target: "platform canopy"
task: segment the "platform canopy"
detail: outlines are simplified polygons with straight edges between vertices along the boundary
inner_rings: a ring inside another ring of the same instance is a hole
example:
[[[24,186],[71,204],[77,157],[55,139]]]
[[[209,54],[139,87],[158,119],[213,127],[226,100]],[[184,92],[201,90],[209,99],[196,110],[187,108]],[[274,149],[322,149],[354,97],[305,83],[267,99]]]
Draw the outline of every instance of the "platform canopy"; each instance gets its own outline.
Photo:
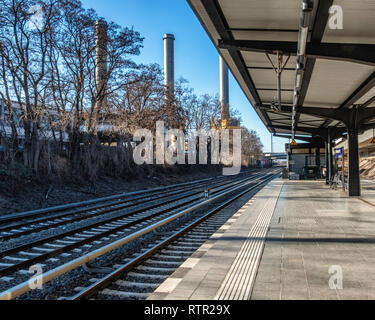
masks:
[[[329,129],[335,137],[347,132],[353,124],[358,130],[372,128],[375,124],[375,0],[315,0],[310,11],[302,58],[297,58],[300,46],[303,9],[302,0],[188,0],[188,2],[259,116],[271,133],[288,136],[297,135],[319,135]],[[281,74],[281,104],[278,99],[278,83],[276,70],[280,57],[280,66],[284,68]],[[340,30],[340,9],[342,9],[343,26]]]

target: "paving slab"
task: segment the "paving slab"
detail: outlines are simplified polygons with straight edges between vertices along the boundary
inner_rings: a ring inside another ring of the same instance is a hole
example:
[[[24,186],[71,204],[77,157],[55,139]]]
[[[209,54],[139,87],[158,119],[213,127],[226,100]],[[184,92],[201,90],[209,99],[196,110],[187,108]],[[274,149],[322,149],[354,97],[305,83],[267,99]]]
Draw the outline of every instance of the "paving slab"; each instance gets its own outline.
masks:
[[[279,195],[283,182],[278,179],[270,183],[239,209],[227,223],[204,244],[199,248],[198,252],[203,252],[200,258],[188,262],[183,265],[186,271],[188,266],[191,270],[183,273],[183,277],[174,290],[163,297],[155,293],[148,299],[155,299],[159,298],[169,300],[211,300],[215,299],[218,292],[228,274],[235,259],[246,241],[249,242],[249,232],[256,223],[260,216],[262,212],[267,213],[270,219],[271,217]],[[274,203],[273,207],[268,208],[270,204],[270,198]],[[179,272],[178,268],[172,277],[176,277]],[[259,242],[263,242],[262,239],[257,239],[253,244]],[[169,288],[168,285],[162,284],[161,288]],[[260,259],[261,255],[261,246],[260,249]]]
[[[186,300],[210,300],[219,299],[225,285],[229,283],[226,298],[233,299],[274,300],[300,300],[375,299],[375,206],[359,198],[349,198],[343,192],[332,190],[321,181],[291,181],[276,179],[270,183],[237,212],[223,228],[201,247],[185,265],[183,269],[176,271],[171,277],[180,279],[162,285],[160,290],[151,295],[149,299]],[[271,212],[264,214],[271,201],[277,193],[277,198]],[[268,226],[268,232],[261,234],[261,226]],[[236,290],[246,293],[241,296],[235,294]],[[258,230],[258,236],[254,236],[254,230]],[[255,271],[253,278],[250,273]]]
[[[282,273],[279,299],[310,299],[314,300],[351,299],[374,299],[375,277],[374,253],[375,237],[375,207],[370,205],[358,198],[349,198],[342,192],[332,190],[320,181],[285,181],[271,223],[258,273],[253,290],[252,299],[262,299],[262,290],[267,273],[271,274]],[[275,243],[277,248],[281,250],[281,264],[270,264],[263,258],[275,253]],[[338,278],[343,286],[338,286]],[[276,276],[272,280],[279,281]]]
[[[361,177],[361,198],[364,200],[369,202],[370,203],[375,205],[375,180],[363,179]]]

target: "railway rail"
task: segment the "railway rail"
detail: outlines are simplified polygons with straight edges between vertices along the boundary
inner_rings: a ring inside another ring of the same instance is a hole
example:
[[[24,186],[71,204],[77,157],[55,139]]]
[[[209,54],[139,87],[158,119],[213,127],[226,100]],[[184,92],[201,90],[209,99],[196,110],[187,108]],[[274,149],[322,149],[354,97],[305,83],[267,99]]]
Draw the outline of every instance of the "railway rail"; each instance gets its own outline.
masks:
[[[27,243],[8,248],[0,252],[0,280],[6,280],[10,284],[19,283],[0,294],[0,299],[11,299],[30,291],[28,267],[39,263],[43,270],[48,270],[39,276],[42,282],[46,283],[80,266],[85,266],[92,261],[112,251],[177,220],[217,200],[222,199],[230,195],[230,201],[226,200],[198,218],[193,216],[181,229],[181,225],[176,227],[179,231],[173,233],[172,237],[162,237],[156,246],[159,249],[146,250],[145,254],[132,260],[125,268],[139,264],[148,254],[153,254],[155,250],[159,250],[161,245],[165,245],[173,241],[183,233],[206,220],[218,211],[242,195],[263,184],[274,176],[275,172],[260,173],[252,172],[230,179],[212,179],[186,184],[176,191],[170,191],[171,188],[160,188],[146,197],[140,193],[131,195],[137,199],[130,199],[128,195],[119,197],[122,206],[126,206],[125,210],[118,210],[117,214],[99,221]],[[117,211],[119,205],[99,202],[99,206],[106,206],[105,210]],[[36,220],[40,219],[41,214],[37,213]],[[75,208],[81,208],[85,206],[78,204]],[[89,210],[95,210],[90,205]]]
[[[219,183],[228,181],[228,178],[221,176],[169,186],[147,190],[128,193],[102,198],[66,205],[16,214],[11,214],[0,217],[0,241],[4,241],[41,231],[56,228],[60,226],[78,222],[96,217],[103,217],[105,214],[112,213],[129,208],[134,207],[147,201],[165,199],[173,195],[177,195],[184,191],[188,190],[208,187],[210,183]],[[255,174],[253,170],[245,172],[241,175]]]
[[[261,186],[274,177],[273,176],[231,197],[221,204],[214,207],[210,211],[193,221],[182,226],[171,235],[163,237],[139,252],[134,254],[132,258],[125,258],[123,265],[118,266],[116,270],[101,279],[91,278],[92,284],[84,288],[75,288],[78,292],[73,296],[65,299],[70,300],[97,299],[121,299],[132,300],[145,299],[167,278],[179,267],[233,215],[233,212],[219,212],[233,202],[249,192],[257,190]]]

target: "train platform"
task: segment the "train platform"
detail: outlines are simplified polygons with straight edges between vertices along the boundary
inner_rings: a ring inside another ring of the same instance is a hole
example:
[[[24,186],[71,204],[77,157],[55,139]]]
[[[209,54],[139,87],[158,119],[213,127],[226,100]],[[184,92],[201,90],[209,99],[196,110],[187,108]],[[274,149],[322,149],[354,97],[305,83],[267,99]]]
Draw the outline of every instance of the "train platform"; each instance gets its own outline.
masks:
[[[375,299],[375,207],[370,204],[372,195],[371,185],[369,189],[370,198],[366,202],[358,198],[349,197],[340,192],[332,190],[321,181],[291,181],[276,179],[271,182],[242,207],[234,216],[179,268],[154,291],[149,300],[246,300],[333,299]]]
[[[375,206],[375,180],[362,179],[361,182],[361,199],[365,200],[366,201]]]

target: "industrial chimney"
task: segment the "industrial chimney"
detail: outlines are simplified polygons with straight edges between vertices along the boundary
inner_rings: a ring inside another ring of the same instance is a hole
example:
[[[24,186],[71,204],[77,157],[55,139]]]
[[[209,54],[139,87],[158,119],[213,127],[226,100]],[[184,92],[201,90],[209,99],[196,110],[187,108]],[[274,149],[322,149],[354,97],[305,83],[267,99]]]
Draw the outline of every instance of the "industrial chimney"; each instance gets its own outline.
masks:
[[[103,20],[97,20],[96,23],[96,86],[98,99],[97,104],[97,110],[99,113],[106,104],[107,82],[108,81],[107,76],[108,69],[107,62],[107,45],[108,41],[107,36],[107,23]]]
[[[220,92],[221,114],[221,120],[230,120],[229,107],[229,83],[228,72],[228,68],[223,58],[220,55]]]
[[[166,89],[165,96],[165,97],[167,101],[168,97],[173,97],[174,93],[174,42],[175,38],[173,34],[164,34],[163,41],[164,39],[164,84]]]

